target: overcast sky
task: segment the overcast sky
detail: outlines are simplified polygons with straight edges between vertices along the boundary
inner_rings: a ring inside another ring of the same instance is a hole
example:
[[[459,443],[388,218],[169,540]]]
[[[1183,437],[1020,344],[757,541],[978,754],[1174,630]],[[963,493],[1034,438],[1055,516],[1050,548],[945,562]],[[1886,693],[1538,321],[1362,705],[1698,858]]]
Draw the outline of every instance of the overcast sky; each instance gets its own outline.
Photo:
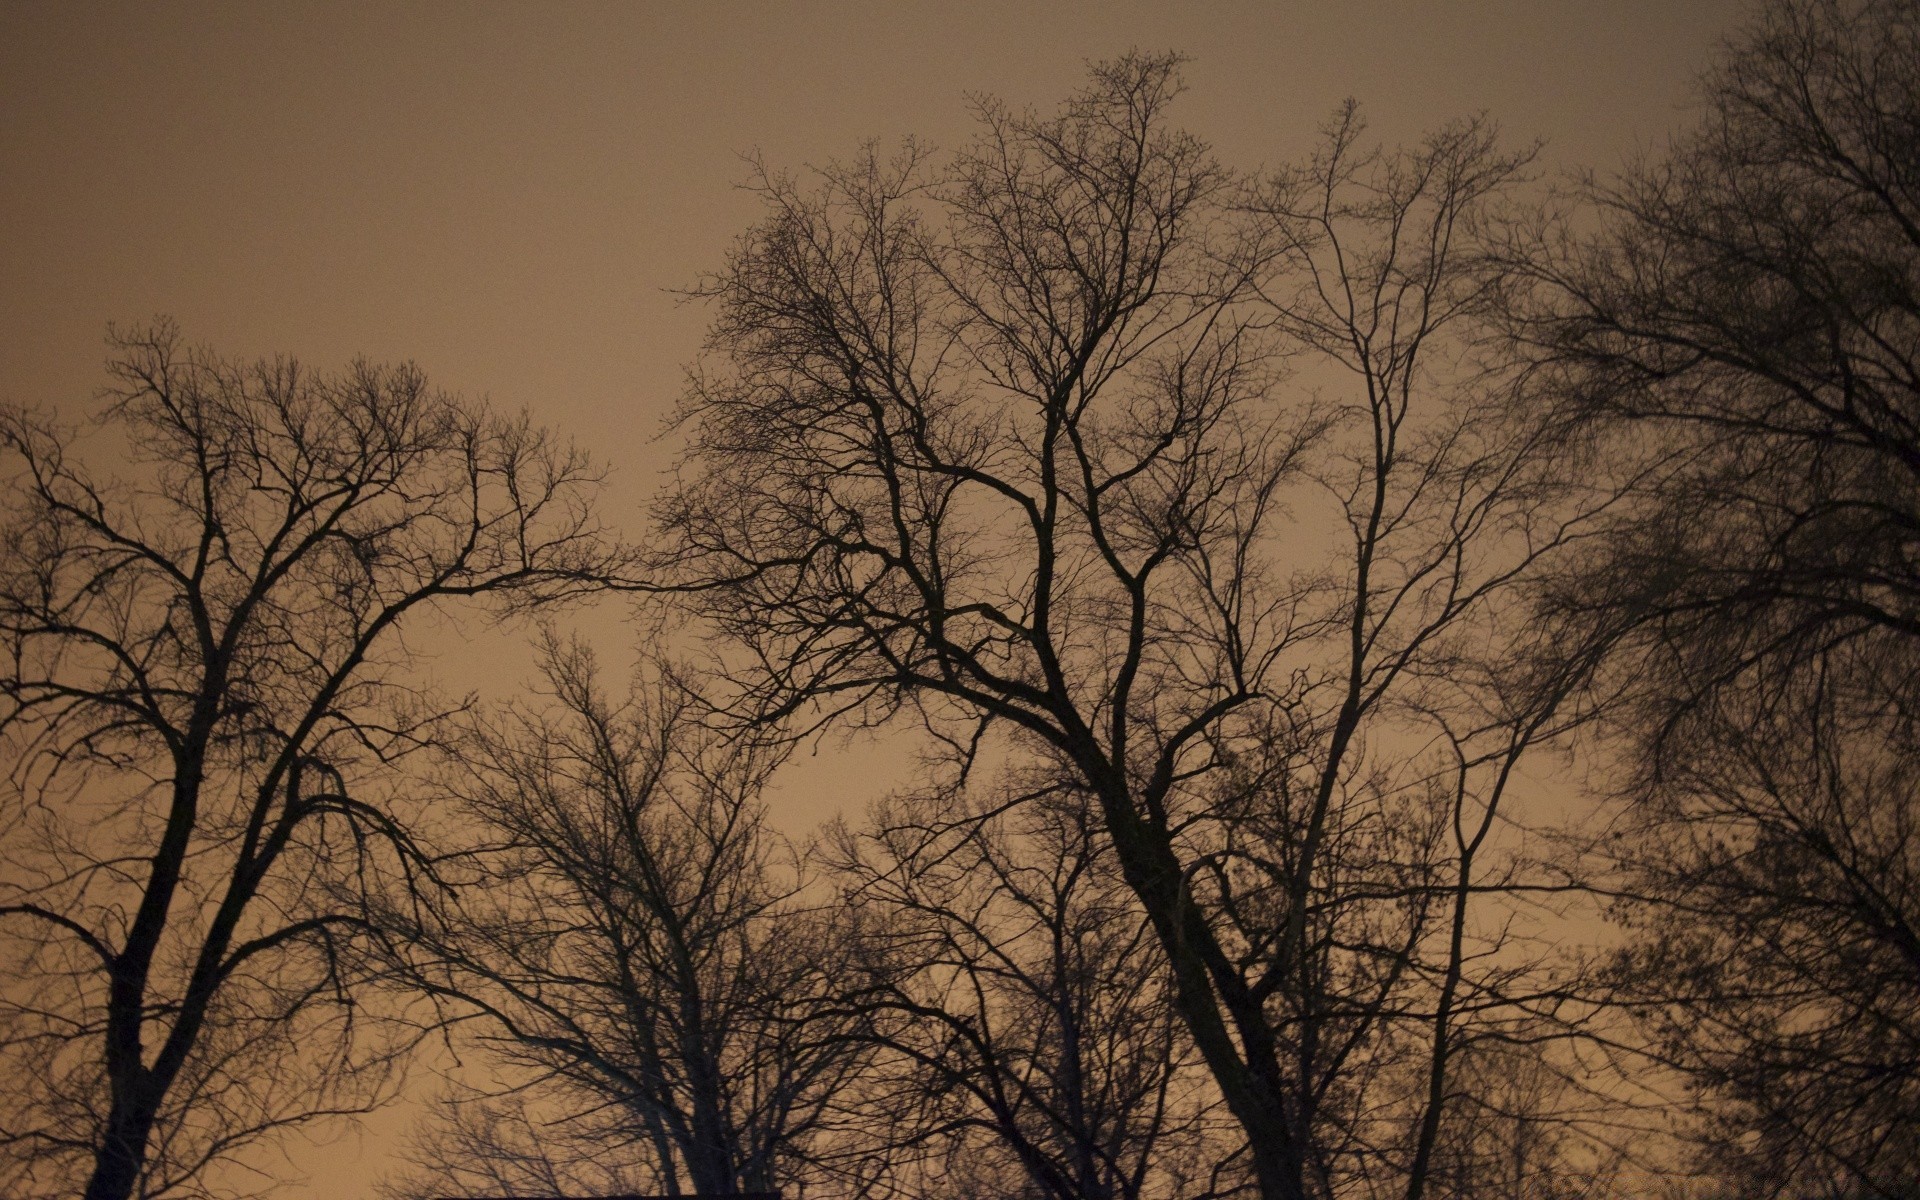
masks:
[[[1469,2],[1069,3],[91,4],[0,1],[0,399],[81,415],[102,380],[104,324],[173,314],[189,338],[244,357],[286,351],[325,367],[357,355],[418,361],[437,383],[522,408],[574,435],[622,472],[616,499],[639,531],[639,506],[666,458],[654,437],[698,348],[704,314],[672,294],[715,265],[754,212],[740,155],[757,149],[772,166],[796,168],[909,133],[949,147],[967,136],[969,92],[1048,109],[1080,84],[1084,62],[1138,49],[1176,49],[1192,57],[1179,116],[1232,166],[1275,163],[1301,153],[1333,106],[1353,95],[1386,140],[1408,139],[1452,117],[1487,111],[1515,144],[1545,138],[1547,167],[1612,167],[1683,120],[1691,78],[1742,11],[1731,0]],[[334,1173],[354,1151],[299,1159],[326,1176],[291,1197],[351,1194],[377,1172],[385,1135],[366,1140],[366,1164]]]
[[[1180,115],[1233,165],[1277,162],[1299,152],[1342,97],[1357,96],[1382,135],[1404,139],[1453,116],[1487,110],[1516,142],[1546,138],[1551,162],[1605,165],[1664,134],[1687,99],[1689,76],[1739,11],[1729,2],[1316,3],[1254,4],[259,4],[5,4],[0,54],[0,400],[67,407],[83,403],[100,380],[103,324],[171,312],[192,339],[244,356],[285,350],[326,366],[356,354],[417,360],[438,381],[531,410],[620,460],[638,489],[659,462],[644,449],[696,349],[704,316],[670,294],[718,263],[728,241],[752,216],[740,154],[757,149],[775,166],[803,166],[911,132],[945,146],[965,137],[970,91],[1048,108],[1080,83],[1083,62],[1136,48],[1181,50],[1193,58]]]

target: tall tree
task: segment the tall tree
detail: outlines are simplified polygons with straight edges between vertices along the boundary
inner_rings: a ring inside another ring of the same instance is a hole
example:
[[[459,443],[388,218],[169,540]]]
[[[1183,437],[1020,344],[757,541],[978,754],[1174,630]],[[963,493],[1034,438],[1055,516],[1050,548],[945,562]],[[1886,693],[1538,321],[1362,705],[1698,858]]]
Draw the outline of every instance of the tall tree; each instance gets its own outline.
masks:
[[[1478,124],[1455,126],[1402,153],[1369,152],[1351,109],[1338,116],[1314,160],[1250,190],[1168,122],[1177,61],[1137,56],[1095,68],[1090,85],[1050,118],[981,103],[979,138],[941,165],[911,145],[890,163],[868,156],[823,172],[816,191],[774,174],[761,180],[766,213],[704,290],[716,306],[712,351],[681,416],[693,439],[679,488],[660,507],[674,575],[742,652],[736,680],[747,713],[874,721],[910,708],[964,769],[983,745],[1005,745],[1014,763],[1055,762],[1098,809],[1100,829],[1159,946],[1180,1020],[1243,1134],[1257,1189],[1272,1200],[1329,1195],[1360,1174],[1421,1193],[1460,1019],[1483,1019],[1526,989],[1487,990],[1476,902],[1503,879],[1487,837],[1518,756],[1550,728],[1562,683],[1484,652],[1511,632],[1517,582],[1567,545],[1578,510],[1543,467],[1554,445],[1489,402],[1500,381],[1475,376],[1460,354],[1487,287],[1472,252],[1471,225],[1524,168]],[[1281,390],[1283,354],[1318,363],[1326,388]]]
[[[360,364],[329,375],[284,359],[242,365],[184,345],[170,324],[113,337],[112,385],[96,431],[119,437],[124,476],[108,480],[86,467],[94,445],[17,411],[0,421],[8,472],[0,547],[0,736],[11,764],[0,831],[10,872],[0,904],[4,1023],[6,1190],[15,1195],[155,1196],[185,1189],[251,1138],[332,1110],[366,1108],[387,1089],[390,1044],[371,1033],[345,949],[360,923],[335,893],[368,873],[423,871],[392,782],[397,762],[441,735],[444,713],[405,673],[414,656],[400,638],[434,611],[489,595],[524,604],[593,590],[620,568],[622,552],[596,522],[591,464],[538,431],[430,388],[418,369]]]
[[[1813,1187],[1908,1196],[1920,1179],[1920,841],[1915,841],[1914,670],[1920,658],[1920,137],[1920,8],[1898,0],[1776,0],[1704,76],[1702,115],[1665,156],[1584,191],[1587,234],[1537,230],[1515,257],[1514,327],[1551,399],[1603,460],[1656,466],[1617,529],[1555,595],[1560,614],[1625,613],[1637,629],[1616,656],[1622,794],[1634,801],[1606,849],[1630,894],[1619,913],[1637,935],[1620,980],[1649,1016],[1650,1045],[1696,1081],[1710,1160],[1735,1173],[1741,1195],[1796,1194]]]

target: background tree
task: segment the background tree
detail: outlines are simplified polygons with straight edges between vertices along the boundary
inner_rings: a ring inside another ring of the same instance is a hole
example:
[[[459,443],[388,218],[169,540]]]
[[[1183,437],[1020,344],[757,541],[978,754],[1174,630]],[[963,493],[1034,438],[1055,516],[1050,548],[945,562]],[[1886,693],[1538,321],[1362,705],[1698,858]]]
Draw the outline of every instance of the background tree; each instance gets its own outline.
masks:
[[[767,826],[760,792],[785,751],[763,739],[727,740],[700,724],[694,698],[669,674],[656,674],[619,702],[606,695],[584,646],[549,638],[542,650],[551,703],[474,720],[452,755],[442,877],[446,887],[430,896],[401,896],[376,917],[395,944],[406,983],[450,1002],[450,1019],[468,1022],[490,1059],[511,1069],[495,1098],[468,1098],[418,1148],[421,1194],[500,1185],[516,1189],[616,1185],[643,1190],[728,1195],[792,1186],[811,1153],[839,1133],[842,1093],[868,1056],[832,1004],[847,951],[843,919],[806,905],[799,865]],[[508,1137],[485,1156],[470,1153],[477,1144],[529,1126],[529,1111],[539,1116],[537,1137]]]
[[[743,713],[879,721],[909,706],[963,769],[997,726],[1013,763],[1054,762],[1098,807],[1101,832],[1160,946],[1180,1020],[1242,1133],[1260,1193],[1291,1200],[1367,1186],[1421,1189],[1458,1021],[1520,1000],[1475,979],[1499,933],[1468,914],[1502,880],[1485,839],[1518,756],[1547,729],[1563,687],[1489,656],[1519,616],[1517,583],[1568,544],[1580,507],[1546,468],[1555,444],[1492,402],[1499,381],[1476,377],[1459,354],[1487,292],[1468,231],[1524,167],[1477,124],[1451,128],[1402,153],[1368,153],[1352,112],[1337,118],[1318,157],[1250,192],[1165,119],[1177,86],[1174,59],[1134,57],[1095,68],[1090,86],[1051,118],[980,105],[981,136],[940,168],[917,149],[827,169],[814,192],[778,175],[762,179],[766,213],[704,290],[716,306],[711,355],[681,414],[693,438],[680,486],[660,507],[673,572],[735,646]],[[1331,393],[1279,392],[1279,355],[1290,348],[1323,368]],[[1452,712],[1462,741],[1430,718]]]
[[[378,1184],[377,1195],[405,1200],[453,1196],[604,1196],[650,1194],[658,1183],[645,1154],[633,1154],[633,1127],[616,1111],[582,1112],[564,1086],[549,1089],[533,1079],[513,1088],[497,1076],[483,1075],[480,1081],[467,1086],[451,1080],[423,1102],[427,1113],[413,1124],[397,1157],[402,1161]],[[487,1067],[505,1066],[488,1057]]]
[[[1450,1076],[1460,1100],[1448,1110],[1432,1154],[1428,1195],[1491,1200],[1601,1200],[1672,1195],[1659,1162],[1641,1148],[1622,1148],[1615,1141],[1641,1133],[1619,1096],[1607,1094],[1612,1075],[1557,1051],[1565,1040],[1553,1021],[1535,1024],[1532,1039],[1510,1037],[1469,1042],[1458,1051]],[[1650,1171],[1636,1164],[1649,1159],[1657,1167]]]
[[[1920,857],[1916,857],[1912,676],[1920,643],[1920,505],[1920,12],[1912,3],[1784,0],[1770,4],[1704,79],[1701,119],[1665,156],[1582,192],[1602,228],[1590,237],[1553,230],[1520,247],[1513,327],[1571,426],[1593,442],[1596,461],[1657,466],[1616,530],[1556,593],[1558,614],[1628,613],[1638,626],[1616,658],[1618,791],[1633,802],[1603,854],[1615,862],[1634,948],[1620,963],[1621,984],[1645,1009],[1651,1044],[1696,1081],[1708,1154],[1743,1195],[1799,1194],[1809,1188],[1904,1196],[1919,1187]]]
[[[444,712],[403,675],[413,658],[400,634],[445,606],[489,594],[519,603],[558,599],[600,586],[622,559],[593,516],[596,475],[585,459],[533,429],[429,388],[417,369],[360,364],[330,375],[282,359],[242,365],[184,345],[170,324],[114,336],[102,430],[120,436],[127,477],[107,481],[86,469],[86,443],[18,411],[0,421],[8,472],[0,546],[0,733],[10,765],[0,829],[10,873],[1,897],[5,1186],[12,1195],[152,1196],[194,1188],[206,1169],[262,1134],[334,1111],[366,1109],[390,1090],[398,1042],[375,1035],[346,952],[360,922],[334,903],[335,889],[373,872],[423,870],[392,781],[396,762],[442,735]]]

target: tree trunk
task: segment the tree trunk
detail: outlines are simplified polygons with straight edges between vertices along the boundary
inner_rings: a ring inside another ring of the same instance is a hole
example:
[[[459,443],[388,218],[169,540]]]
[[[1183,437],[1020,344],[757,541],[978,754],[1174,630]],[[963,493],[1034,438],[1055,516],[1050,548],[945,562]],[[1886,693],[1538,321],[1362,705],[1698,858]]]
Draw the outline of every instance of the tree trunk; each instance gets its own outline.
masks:
[[[153,1120],[152,1113],[139,1111],[146,1106],[132,1100],[117,1100],[109,1114],[105,1134],[96,1150],[95,1167],[84,1193],[84,1200],[129,1200],[137,1187],[144,1162]]]
[[[1185,893],[1179,863],[1170,850],[1131,813],[1131,796],[1103,794],[1103,806],[1124,877],[1141,902],[1169,962],[1175,981],[1175,1002],[1228,1107],[1245,1132],[1262,1200],[1306,1200],[1305,1164],[1294,1140],[1276,1078],[1263,1078],[1253,1058],[1258,1049],[1237,1047],[1222,1014],[1222,1006],[1199,946],[1213,936]]]

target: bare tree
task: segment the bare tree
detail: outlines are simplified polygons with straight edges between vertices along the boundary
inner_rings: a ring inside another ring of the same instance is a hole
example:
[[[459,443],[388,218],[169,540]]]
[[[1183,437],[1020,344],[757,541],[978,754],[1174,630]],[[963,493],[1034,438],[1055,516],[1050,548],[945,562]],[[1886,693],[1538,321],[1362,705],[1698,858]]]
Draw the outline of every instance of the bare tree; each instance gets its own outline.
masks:
[[[399,1200],[431,1200],[451,1196],[606,1196],[651,1194],[658,1185],[644,1155],[630,1154],[634,1129],[615,1111],[583,1112],[563,1082],[551,1088],[537,1077],[511,1087],[490,1071],[476,1084],[464,1085],[451,1081],[429,1101],[430,1113],[414,1125],[399,1156],[406,1165],[390,1172],[380,1183],[377,1194]]]
[[[861,829],[841,825],[829,840],[844,902],[860,914],[862,968],[846,995],[867,1018],[869,1035],[887,1049],[867,1086],[887,1110],[895,1139],[914,1152],[928,1178],[908,1193],[934,1195],[957,1186],[971,1194],[1034,1195],[1066,1200],[1138,1200],[1143,1196],[1197,1196],[1236,1147],[1212,1128],[1213,1094],[1184,1040],[1150,929],[1114,867],[1088,798],[1069,786],[1047,784],[991,803],[939,792],[898,797],[879,806]]]
[[[1620,995],[1636,1003],[1658,1059],[1685,1072],[1696,1088],[1692,1108],[1706,1166],[1744,1196],[1901,1196],[1920,1182],[1920,1075],[1912,1065],[1919,1050],[1920,862],[1914,849],[1920,823],[1920,728],[1914,721],[1913,657],[1854,647],[1833,652],[1762,689],[1726,691],[1686,716],[1687,750],[1669,755],[1661,778],[1616,825],[1610,858],[1631,891],[1616,912],[1634,938],[1615,966]]]
[[[1617,1097],[1604,1094],[1606,1079],[1592,1080],[1580,1059],[1555,1055],[1557,1029],[1543,1022],[1537,1041],[1487,1040],[1464,1045],[1451,1073],[1450,1085],[1457,1090],[1458,1102],[1449,1110],[1433,1152],[1429,1194],[1464,1200],[1609,1200],[1614,1197],[1660,1195],[1665,1178],[1634,1170],[1632,1153],[1612,1143],[1623,1113]]]
[[[417,369],[356,364],[340,374],[316,373],[286,358],[244,365],[186,347],[167,323],[117,336],[101,430],[121,436],[126,477],[110,481],[87,469],[88,444],[18,411],[0,421],[8,468],[0,549],[0,733],[10,765],[0,830],[10,871],[0,909],[4,954],[5,1186],[12,1195],[152,1196],[195,1188],[207,1169],[260,1135],[335,1111],[366,1109],[390,1089],[397,1048],[357,1004],[347,945],[359,921],[333,903],[334,887],[371,873],[422,869],[393,786],[397,761],[440,736],[445,712],[409,683],[403,631],[448,605],[491,594],[522,603],[566,597],[600,586],[622,559],[593,516],[596,475],[585,459],[535,430],[429,388]]]
[[[1295,1200],[1390,1176],[1418,1196],[1457,1023],[1521,1002],[1523,989],[1478,978],[1500,933],[1469,914],[1504,878],[1485,839],[1520,753],[1547,733],[1564,687],[1484,653],[1515,629],[1518,582],[1567,545],[1582,507],[1545,467],[1555,444],[1492,401],[1501,381],[1474,375],[1461,353],[1488,286],[1471,250],[1471,222],[1517,179],[1527,156],[1500,153],[1484,126],[1458,125],[1403,153],[1367,152],[1352,111],[1338,117],[1319,157],[1257,189],[1241,188],[1196,139],[1166,126],[1177,62],[1137,56],[1095,68],[1090,86],[1051,118],[980,105],[981,136],[940,168],[919,150],[827,169],[814,192],[778,175],[761,180],[767,213],[705,290],[717,307],[710,358],[682,413],[693,438],[682,485],[661,507],[678,577],[738,647],[742,711],[876,722],[909,707],[964,770],[997,725],[1014,763],[1055,762],[1098,809],[1100,829],[1159,946],[1180,1020],[1239,1128],[1260,1194]],[[1280,354],[1291,349],[1320,365],[1329,391],[1280,392]]]
[[[426,1189],[444,1194],[454,1182],[544,1187],[556,1178],[591,1184],[617,1164],[649,1190],[729,1195],[787,1186],[840,1127],[842,1091],[870,1054],[835,1007],[845,921],[804,901],[800,864],[766,827],[761,791],[786,752],[765,739],[725,739],[700,724],[694,698],[668,673],[657,673],[620,702],[605,694],[585,646],[548,638],[542,652],[552,703],[475,720],[452,757],[451,804],[440,874],[447,887],[430,896],[403,896],[379,912],[411,985],[450,1002],[452,1019],[468,1019],[491,1059],[513,1068],[514,1091],[538,1096],[547,1143],[599,1144],[597,1153],[577,1155],[583,1177],[544,1145],[496,1146],[488,1156],[452,1156],[425,1145]],[[442,1150],[476,1143],[474,1123],[456,1121],[436,1136]],[[501,1105],[468,1103],[461,1112],[498,1131]]]
[[[1542,389],[1604,459],[1661,463],[1614,533],[1556,594],[1561,613],[1630,613],[1637,628],[1617,656],[1619,792],[1634,803],[1603,850],[1630,896],[1618,910],[1638,943],[1620,965],[1623,982],[1646,1013],[1651,1045],[1698,1084],[1707,1159],[1732,1172],[1741,1195],[1797,1194],[1809,1188],[1904,1196],[1920,1185],[1920,1042],[1920,863],[1914,838],[1913,666],[1920,633],[1920,573],[1915,566],[1920,470],[1920,12],[1911,2],[1784,0],[1769,4],[1703,81],[1703,115],[1666,156],[1583,192],[1601,232],[1585,237],[1550,228],[1516,254],[1515,333],[1537,360]]]

